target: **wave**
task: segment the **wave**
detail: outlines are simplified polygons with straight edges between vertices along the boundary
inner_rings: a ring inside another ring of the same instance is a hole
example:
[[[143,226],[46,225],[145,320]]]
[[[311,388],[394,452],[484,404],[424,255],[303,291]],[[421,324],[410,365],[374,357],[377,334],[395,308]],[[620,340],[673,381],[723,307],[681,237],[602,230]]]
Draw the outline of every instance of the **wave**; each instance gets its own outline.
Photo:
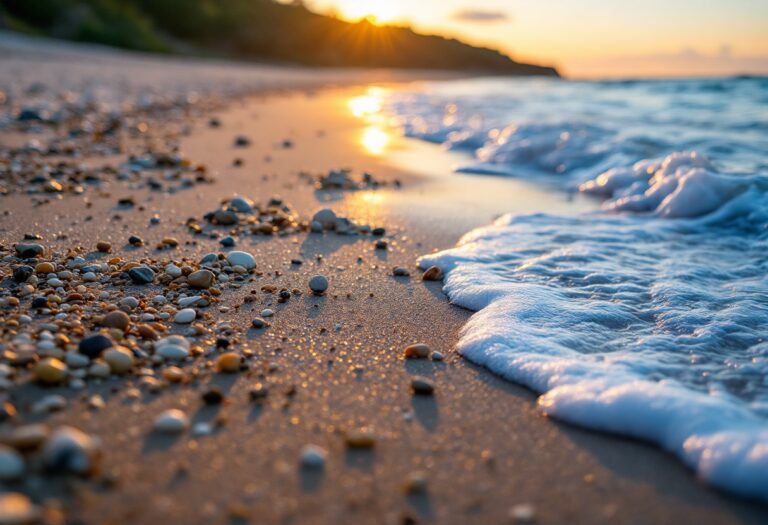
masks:
[[[461,355],[541,394],[537,403],[546,414],[587,427],[648,440],[675,454],[708,483],[740,494],[768,500],[768,342],[764,339],[768,318],[768,192],[765,177],[720,173],[701,152],[682,152],[607,171],[581,185],[580,190],[605,196],[604,210],[574,218],[545,214],[503,217],[492,225],[468,233],[455,248],[420,258],[422,268],[437,264],[446,274],[444,289],[453,304],[476,311],[463,329],[457,347]]]

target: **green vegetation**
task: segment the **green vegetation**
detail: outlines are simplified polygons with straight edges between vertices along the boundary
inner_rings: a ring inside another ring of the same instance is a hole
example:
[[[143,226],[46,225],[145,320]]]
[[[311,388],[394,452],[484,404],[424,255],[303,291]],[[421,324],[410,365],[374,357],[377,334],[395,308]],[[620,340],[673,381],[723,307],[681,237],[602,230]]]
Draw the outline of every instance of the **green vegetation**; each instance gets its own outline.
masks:
[[[378,27],[366,21],[351,23],[313,13],[298,2],[288,4],[265,0],[4,0],[0,6],[0,17],[10,29],[30,31],[55,37],[154,52],[169,52],[193,49],[195,53],[255,60],[296,63],[316,66],[457,69],[527,75],[534,74],[557,75],[554,69],[516,62],[495,50],[470,46],[457,40],[419,34],[405,27]]]

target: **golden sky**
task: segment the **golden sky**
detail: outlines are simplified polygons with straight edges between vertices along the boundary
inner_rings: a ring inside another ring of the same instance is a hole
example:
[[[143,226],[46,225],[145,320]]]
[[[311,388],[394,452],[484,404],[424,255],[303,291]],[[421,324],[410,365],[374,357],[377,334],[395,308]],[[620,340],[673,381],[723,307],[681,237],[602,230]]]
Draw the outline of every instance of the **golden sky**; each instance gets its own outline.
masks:
[[[321,13],[331,13],[348,20],[370,17],[380,23],[407,24],[422,32],[453,36],[474,44],[498,48],[517,59],[556,65],[565,74],[576,77],[697,75],[752,73],[768,73],[768,0],[645,0],[641,2],[618,0],[304,0],[308,7]]]

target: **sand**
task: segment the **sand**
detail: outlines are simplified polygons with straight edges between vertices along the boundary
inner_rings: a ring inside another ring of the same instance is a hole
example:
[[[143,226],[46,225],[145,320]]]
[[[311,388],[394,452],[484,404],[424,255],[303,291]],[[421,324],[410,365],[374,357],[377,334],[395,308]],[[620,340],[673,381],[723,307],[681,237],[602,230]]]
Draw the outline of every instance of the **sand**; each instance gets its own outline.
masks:
[[[594,205],[515,182],[449,174],[449,166],[429,147],[393,137],[384,152],[376,156],[359,145],[367,124],[350,114],[347,102],[381,80],[356,72],[352,87],[251,96],[215,113],[223,126],[209,129],[204,118],[190,119],[191,133],[182,140],[183,151],[197,162],[206,163],[217,182],[167,195],[113,185],[105,197],[69,195],[40,207],[30,207],[30,197],[1,198],[0,241],[17,242],[25,232],[39,232],[51,246],[92,245],[98,240],[110,240],[121,254],[128,234],[139,232],[149,243],[131,256],[153,253],[153,244],[168,234],[189,241],[184,220],[202,215],[236,192],[261,201],[278,194],[305,218],[322,206],[388,231],[392,249],[384,254],[374,249],[372,238],[306,234],[242,240],[238,247],[254,253],[261,271],[283,273],[262,281],[305,289],[309,276],[324,272],[332,283],[324,298],[306,294],[276,306],[269,330],[248,329],[267,299],[218,316],[231,322],[264,358],[280,366],[270,378],[271,394],[263,407],[249,402],[248,389],[256,380],[243,374],[213,376],[229,400],[218,408],[203,405],[199,386],[177,386],[130,403],[123,394],[133,379],[113,378],[87,391],[103,393],[107,405],[100,411],[88,410],[77,392],[64,412],[24,419],[74,425],[104,441],[104,468],[118,480],[111,489],[86,481],[39,478],[21,488],[38,498],[57,495],[71,520],[87,523],[403,523],[510,524],[509,510],[517,504],[532,504],[539,523],[756,523],[768,521],[768,508],[706,488],[670,456],[647,445],[577,429],[543,417],[536,408],[534,395],[462,360],[453,350],[460,329],[471,313],[449,305],[438,284],[391,276],[392,266],[413,267],[417,255],[453,245],[469,228],[489,222],[497,213],[549,206],[571,213]],[[350,192],[318,192],[297,174],[301,171],[321,172],[338,167],[370,172],[383,181],[401,180],[403,188]],[[154,418],[166,408],[183,408],[195,422],[223,419],[225,425],[208,437],[159,436],[150,432]],[[343,432],[362,427],[372,428],[377,441],[373,451],[350,451],[344,446]],[[300,449],[311,442],[329,451],[323,471],[300,470]],[[402,348],[421,341],[446,354],[445,362],[403,360]],[[411,396],[409,385],[413,375],[427,376],[436,384],[434,397]],[[426,493],[405,494],[402,486],[413,471],[424,471],[429,484]],[[48,68],[40,54],[26,52],[12,67],[36,72]],[[215,239],[199,239],[196,245],[181,245],[184,254],[195,258],[219,248]],[[19,406],[26,406],[52,390],[31,385],[15,393]],[[116,212],[116,200],[131,194],[146,209]],[[291,75],[317,79],[318,73],[293,69],[280,86],[305,86]],[[224,304],[237,305],[259,282],[225,297]],[[252,137],[252,147],[233,149],[232,140],[239,133]],[[159,226],[146,227],[154,212],[162,216]],[[110,55],[110,64],[140,59]],[[284,73],[260,70],[255,80]],[[423,169],[403,169],[417,158]],[[235,156],[244,159],[243,167],[231,167]],[[297,256],[306,262],[297,268],[289,263]],[[67,239],[52,241],[55,233],[66,233]],[[285,138],[294,142],[290,149],[280,147]],[[293,386],[297,392],[291,400],[284,394]],[[85,221],[84,199],[92,203]]]

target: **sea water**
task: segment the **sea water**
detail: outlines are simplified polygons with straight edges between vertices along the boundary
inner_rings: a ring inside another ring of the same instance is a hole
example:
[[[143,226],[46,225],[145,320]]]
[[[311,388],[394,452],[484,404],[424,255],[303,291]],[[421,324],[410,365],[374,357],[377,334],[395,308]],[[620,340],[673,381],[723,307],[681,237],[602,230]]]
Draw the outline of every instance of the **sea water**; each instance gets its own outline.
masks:
[[[602,198],[602,210],[572,217],[548,213],[504,216],[492,224],[467,233],[455,248],[421,257],[420,266],[439,265],[446,274],[444,290],[454,304],[476,311],[461,333],[458,351],[468,359],[540,393],[538,404],[546,414],[581,425],[652,441],[676,455],[706,481],[736,493],[768,500],[768,165],[768,78],[734,78],[705,80],[594,82],[495,79],[430,84],[414,92],[393,94],[386,107],[406,135],[467,152],[466,162],[458,171],[527,178],[554,191],[581,191]]]

